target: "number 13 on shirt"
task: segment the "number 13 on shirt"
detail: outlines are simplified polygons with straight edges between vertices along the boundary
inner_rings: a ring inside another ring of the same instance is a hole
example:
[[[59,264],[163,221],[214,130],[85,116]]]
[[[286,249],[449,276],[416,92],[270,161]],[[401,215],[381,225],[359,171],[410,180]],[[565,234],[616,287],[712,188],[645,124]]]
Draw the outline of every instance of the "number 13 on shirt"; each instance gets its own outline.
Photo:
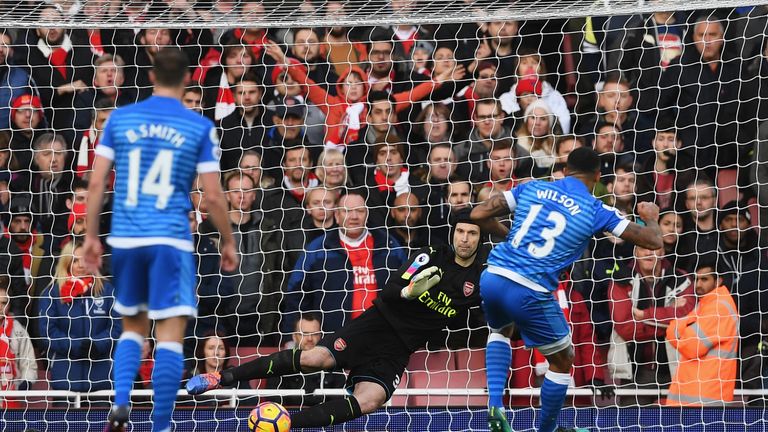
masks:
[[[545,220],[553,222],[554,226],[550,228],[544,228],[539,235],[544,244],[537,244],[532,241],[529,242],[527,249],[532,256],[539,258],[545,257],[551,253],[555,246],[556,238],[566,229],[566,218],[560,213],[556,211],[550,211]],[[512,246],[516,248],[519,247],[522,241],[535,221],[543,206],[539,204],[530,205],[530,209],[526,218],[512,240]]]

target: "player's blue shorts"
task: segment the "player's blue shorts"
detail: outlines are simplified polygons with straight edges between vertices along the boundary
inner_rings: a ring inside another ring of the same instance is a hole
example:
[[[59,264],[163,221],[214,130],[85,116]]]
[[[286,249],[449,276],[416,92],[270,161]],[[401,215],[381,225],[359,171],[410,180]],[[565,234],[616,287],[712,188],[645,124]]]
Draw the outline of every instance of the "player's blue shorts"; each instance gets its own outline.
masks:
[[[485,270],[481,275],[480,284],[480,290],[484,312],[489,325],[492,329],[499,330],[513,323],[519,330],[526,347],[533,348],[538,348],[543,355],[553,354],[571,345],[570,328],[564,316],[563,312],[552,293],[544,293],[531,289],[504,277]]]
[[[148,318],[155,320],[179,316],[196,316],[197,302],[195,291],[195,261],[192,253],[165,245],[153,245],[126,249],[113,248],[112,265],[116,295],[115,311],[125,316],[132,316],[142,311],[148,311]]]

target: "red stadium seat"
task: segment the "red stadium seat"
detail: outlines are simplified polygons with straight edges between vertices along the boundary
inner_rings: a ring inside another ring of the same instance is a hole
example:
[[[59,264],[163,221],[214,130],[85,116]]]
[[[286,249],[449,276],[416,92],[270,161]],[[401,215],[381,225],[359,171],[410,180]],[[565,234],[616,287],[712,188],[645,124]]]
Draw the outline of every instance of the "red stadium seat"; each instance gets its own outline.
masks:
[[[720,209],[725,204],[731,201],[739,199],[739,193],[737,181],[738,179],[738,169],[722,169],[718,171],[717,176],[716,184],[718,191],[718,201]]]
[[[484,354],[480,354],[475,350],[462,350],[457,352],[441,351],[420,351],[412,355],[408,368],[409,373],[408,388],[415,389],[454,389],[485,388]],[[407,397],[407,405],[420,407],[471,406],[483,406],[487,403],[486,396],[446,395],[415,395]],[[458,365],[463,365],[459,369]]]
[[[486,380],[484,372],[478,372],[447,370],[441,371],[425,371],[411,372],[409,380],[409,388],[416,389],[464,389],[485,388]],[[464,394],[452,394],[450,395],[414,395],[409,397],[407,405],[411,407],[429,407],[433,408],[451,406],[459,407],[478,406],[484,406],[488,403],[486,395],[474,396],[468,396]]]
[[[420,350],[411,355],[410,360],[407,366],[407,370],[412,372],[417,371],[442,371],[454,368],[455,361],[453,359],[449,351],[432,351]]]
[[[485,348],[479,348],[477,349],[467,349],[457,350],[452,353],[455,360],[455,364],[454,368],[457,370],[467,370],[475,372],[478,371],[485,371]]]

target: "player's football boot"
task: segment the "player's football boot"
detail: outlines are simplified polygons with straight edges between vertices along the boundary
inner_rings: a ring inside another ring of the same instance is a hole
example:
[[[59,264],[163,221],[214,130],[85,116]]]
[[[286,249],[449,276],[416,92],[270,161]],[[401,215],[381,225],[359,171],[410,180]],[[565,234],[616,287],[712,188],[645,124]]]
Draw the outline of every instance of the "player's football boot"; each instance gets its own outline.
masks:
[[[568,428],[558,427],[556,430],[556,432],[589,432],[589,430],[585,428]]]
[[[186,387],[187,392],[191,395],[198,395],[219,388],[220,386],[221,375],[216,372],[212,373],[205,373],[193,377],[187,382]]]
[[[491,432],[512,432],[511,427],[505,416],[504,410],[496,407],[491,407],[488,411],[488,425]]]
[[[108,416],[107,423],[104,429],[104,432],[122,432],[126,431],[126,425],[128,424],[130,412],[129,407],[125,406],[121,406],[117,407],[114,407],[110,412]]]

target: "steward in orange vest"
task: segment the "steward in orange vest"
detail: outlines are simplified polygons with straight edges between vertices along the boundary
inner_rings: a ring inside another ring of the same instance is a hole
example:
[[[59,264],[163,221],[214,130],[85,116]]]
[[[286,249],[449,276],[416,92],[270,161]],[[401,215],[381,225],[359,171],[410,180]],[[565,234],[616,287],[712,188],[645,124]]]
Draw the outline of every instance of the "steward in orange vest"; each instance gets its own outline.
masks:
[[[698,299],[697,307],[686,317],[672,321],[667,330],[667,339],[680,353],[679,365],[670,387],[666,406],[694,406],[717,405],[733,400],[737,367],[739,318],[736,306],[728,288],[722,285],[722,278],[715,276],[715,264],[700,263],[696,273],[696,292]]]

